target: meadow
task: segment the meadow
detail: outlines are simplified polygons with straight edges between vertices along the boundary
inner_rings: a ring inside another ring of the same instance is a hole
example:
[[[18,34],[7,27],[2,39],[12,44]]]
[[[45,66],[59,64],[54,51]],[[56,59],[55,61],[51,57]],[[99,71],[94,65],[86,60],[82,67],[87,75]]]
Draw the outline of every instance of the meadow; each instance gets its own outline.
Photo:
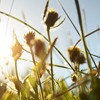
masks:
[[[74,23],[64,7],[61,1],[62,0],[57,0],[58,3],[62,10],[65,15],[64,19],[56,10],[51,7],[50,6],[50,0],[46,0],[45,2],[44,9],[41,14],[42,18],[42,22],[41,24],[46,27],[44,27],[45,33],[43,34],[42,32],[26,22],[27,17],[22,12],[23,18],[23,20],[9,13],[0,10],[0,15],[6,16],[7,17],[18,23],[20,23],[26,27],[31,29],[31,31],[27,31],[27,33],[24,33],[22,37],[20,37],[17,33],[16,35],[16,30],[13,29],[12,36],[12,46],[11,44],[9,50],[7,50],[9,55],[11,53],[8,58],[0,56],[2,60],[0,62],[5,64],[4,65],[0,64],[0,73],[1,77],[0,82],[0,100],[99,100],[100,96],[100,61],[99,63],[100,56],[95,53],[91,53],[91,51],[88,45],[86,38],[91,38],[91,36],[98,33],[100,29],[100,28],[96,28],[96,29],[88,33],[85,33],[84,28],[84,27],[81,8],[79,0],[74,0],[75,4],[79,28],[76,27],[75,23]],[[58,41],[61,38],[55,35],[52,39],[52,30],[55,34],[57,32],[56,31],[60,29],[61,26],[63,30],[63,24],[66,23],[66,18],[70,22],[73,28],[76,32],[75,36],[78,35],[79,37],[75,43],[72,43],[72,38],[70,36],[71,41],[69,41],[71,45],[67,48],[66,47],[66,51],[61,51],[58,47],[58,45],[61,45],[61,47],[66,44],[59,44]],[[18,67],[20,66],[22,69],[21,73],[26,73],[23,79],[19,73]],[[29,69],[22,67],[26,64],[22,62],[26,62],[29,63]],[[65,70],[66,70],[66,75],[65,73],[63,77],[60,72],[60,71]],[[25,42],[24,43],[23,45],[21,41],[20,43],[20,38],[24,38],[21,40]],[[5,65],[6,66],[5,70],[5,73],[3,69]],[[77,45],[81,42],[81,47]],[[63,52],[66,52],[66,56],[65,56]],[[59,71],[55,71],[56,67]],[[70,71],[69,75],[67,75],[68,71]],[[57,56],[57,60],[55,56],[55,54]],[[66,62],[64,63],[59,63],[61,62]],[[55,59],[57,63],[55,63]],[[25,29],[20,29],[23,30]],[[83,66],[84,68],[81,67]]]

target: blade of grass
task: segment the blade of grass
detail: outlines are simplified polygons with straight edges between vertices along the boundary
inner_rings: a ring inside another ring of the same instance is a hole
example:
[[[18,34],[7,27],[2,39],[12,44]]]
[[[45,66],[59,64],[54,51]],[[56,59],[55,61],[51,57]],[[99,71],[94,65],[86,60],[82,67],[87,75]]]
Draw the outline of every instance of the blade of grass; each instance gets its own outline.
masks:
[[[100,28],[97,29],[85,35],[84,38],[85,38],[91,35],[100,30]],[[82,40],[80,39],[76,42],[75,46]]]
[[[66,69],[70,69],[70,68],[63,65],[53,64],[54,67],[65,68]],[[50,63],[49,65],[51,65]]]
[[[75,25],[68,14],[63,6],[59,0],[57,0],[59,4],[63,10],[67,17],[70,21],[74,28],[77,32],[80,37],[80,34],[77,29]]]
[[[92,67],[91,64],[88,53],[87,49],[87,45],[84,37],[84,33],[82,21],[81,13],[79,4],[78,0],[75,0],[75,2],[77,10],[79,22],[81,31],[81,35],[84,47],[87,60],[88,66],[90,71],[92,71]]]

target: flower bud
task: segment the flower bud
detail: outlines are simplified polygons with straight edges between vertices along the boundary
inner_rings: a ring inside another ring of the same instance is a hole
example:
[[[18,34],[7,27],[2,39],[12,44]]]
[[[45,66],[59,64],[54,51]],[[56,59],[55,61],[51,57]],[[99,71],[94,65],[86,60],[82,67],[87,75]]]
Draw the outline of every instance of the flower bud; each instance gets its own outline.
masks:
[[[46,26],[50,28],[51,26],[52,28],[58,19],[59,19],[58,14],[54,9],[50,9],[48,12],[47,16],[46,17],[45,22]]]

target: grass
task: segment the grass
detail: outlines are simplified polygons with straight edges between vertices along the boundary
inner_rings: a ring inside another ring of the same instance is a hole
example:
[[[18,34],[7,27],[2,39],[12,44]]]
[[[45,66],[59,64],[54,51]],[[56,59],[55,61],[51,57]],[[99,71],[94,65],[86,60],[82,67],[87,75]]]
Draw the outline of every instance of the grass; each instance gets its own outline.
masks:
[[[73,26],[80,38],[76,43],[76,44],[68,48],[66,48],[68,51],[69,56],[69,60],[65,57],[61,51],[56,47],[56,43],[59,38],[56,37],[52,42],[51,35],[52,35],[50,30],[53,28],[56,28],[61,26],[65,20],[65,17],[57,26],[56,23],[60,18],[59,15],[54,9],[48,10],[49,6],[49,0],[47,0],[47,2],[44,10],[43,21],[47,28],[46,32],[48,37],[45,36],[35,28],[27,23],[12,15],[9,14],[11,13],[6,13],[2,11],[0,11],[0,13],[13,19],[19,22],[32,29],[34,31],[26,33],[24,39],[25,39],[25,43],[29,49],[31,51],[27,51],[27,50],[18,40],[19,36],[18,38],[15,33],[15,41],[11,49],[12,51],[12,57],[15,64],[15,74],[10,75],[12,76],[4,77],[8,80],[7,84],[6,82],[0,82],[0,100],[99,100],[100,96],[99,94],[100,90],[100,80],[99,76],[100,68],[100,63],[99,61],[97,66],[96,63],[93,57],[94,56],[98,58],[100,58],[99,56],[91,53],[88,46],[87,47],[86,37],[88,37],[96,32],[100,30],[100,28],[97,29],[91,32],[86,35],[85,34],[83,29],[84,29],[80,7],[78,0],[75,0],[76,8],[81,32],[79,32],[77,28],[59,0],[57,0],[62,9],[69,20]],[[17,69],[18,65],[17,64],[18,60],[23,60],[28,62],[32,62],[33,66],[30,72],[22,81],[20,78],[20,76]],[[69,77],[73,82],[71,86],[68,86],[67,83],[66,78],[61,78],[56,79],[54,75],[54,67],[58,67],[59,69],[64,68],[62,69],[72,70],[72,74]],[[68,65],[67,66],[63,65],[55,64],[53,61],[53,49],[55,49],[58,53]],[[27,58],[21,58],[23,51],[31,55],[32,59],[30,60]],[[48,47],[46,44],[40,37],[39,39],[35,36],[35,32],[44,38],[48,44]],[[77,47],[78,43],[82,40],[84,51],[82,51],[78,46]],[[80,67],[85,63],[87,67],[86,71],[80,69]],[[49,61],[46,59],[50,57]],[[92,66],[92,61],[94,64],[94,66]],[[11,7],[12,8],[13,4]]]

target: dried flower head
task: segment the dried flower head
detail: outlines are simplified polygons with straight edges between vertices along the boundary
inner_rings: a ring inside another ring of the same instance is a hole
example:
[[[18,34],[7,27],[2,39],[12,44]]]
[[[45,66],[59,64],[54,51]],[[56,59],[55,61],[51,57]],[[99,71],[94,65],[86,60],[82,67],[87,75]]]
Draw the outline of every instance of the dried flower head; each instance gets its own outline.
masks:
[[[46,26],[50,28],[51,26],[52,28],[58,19],[59,19],[58,14],[54,9],[50,9],[48,12],[47,16],[46,17],[45,22]]]
[[[84,53],[83,54],[81,50],[80,49],[80,48],[72,46],[68,49],[68,51],[71,62],[75,63],[75,62],[79,64],[81,64],[85,63],[85,59],[86,61]]]
[[[24,37],[26,41],[26,43],[28,46],[32,46],[34,44],[34,40],[35,34],[34,32],[28,32]]]
[[[35,52],[36,56],[40,58],[41,60],[44,59],[44,58],[46,54],[46,49],[44,41],[41,39],[36,39],[35,42],[34,46],[35,48]]]
[[[22,52],[22,46],[17,40],[14,44],[14,46],[13,44],[11,48],[12,50],[12,57],[16,60],[21,56]]]

